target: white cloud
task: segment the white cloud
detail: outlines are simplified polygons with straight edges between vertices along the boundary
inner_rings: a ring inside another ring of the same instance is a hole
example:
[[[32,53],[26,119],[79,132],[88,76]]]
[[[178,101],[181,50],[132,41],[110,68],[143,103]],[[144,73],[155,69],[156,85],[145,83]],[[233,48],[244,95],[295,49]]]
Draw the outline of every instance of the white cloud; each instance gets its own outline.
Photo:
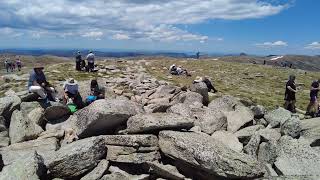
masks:
[[[274,42],[268,42],[260,43],[256,44],[256,46],[269,48],[276,47],[284,47],[288,46],[288,43],[283,41],[276,41]]]
[[[82,34],[82,37],[94,38],[98,38],[97,39],[103,36],[103,32],[97,31],[92,31],[90,32],[84,32],[86,33]]]
[[[19,37],[23,35],[24,33],[18,31],[11,28],[7,28],[8,27],[4,28],[0,28],[0,35],[8,37]]]
[[[113,37],[112,38],[116,40],[129,40],[130,38],[128,35],[124,34],[118,34],[120,33],[113,35]]]
[[[318,50],[320,50],[320,42],[314,42],[310,44],[308,44],[305,48],[305,49]]]
[[[46,31],[56,36],[61,33],[68,35],[71,33],[75,35],[79,34],[83,37],[88,38],[100,39],[102,36],[119,38],[119,33],[126,35],[132,39],[143,39],[159,41],[196,41],[203,42],[209,39],[204,35],[195,34],[180,29],[175,26],[182,25],[196,24],[215,19],[238,20],[252,18],[260,18],[277,14],[287,8],[288,4],[273,4],[268,0],[174,0],[105,0],[53,0],[12,0],[10,1],[0,1],[0,27],[6,27],[23,30]],[[83,32],[83,29],[94,29],[94,32]]]

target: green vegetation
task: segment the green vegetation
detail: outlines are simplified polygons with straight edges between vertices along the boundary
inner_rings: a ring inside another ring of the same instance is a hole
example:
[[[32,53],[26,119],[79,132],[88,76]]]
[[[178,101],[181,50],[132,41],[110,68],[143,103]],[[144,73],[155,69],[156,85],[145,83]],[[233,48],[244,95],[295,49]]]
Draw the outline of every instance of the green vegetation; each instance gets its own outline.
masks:
[[[157,60],[151,61],[152,63],[148,65],[149,74],[150,73],[159,79],[170,81],[175,84],[182,86],[184,85],[189,86],[196,77],[197,76],[208,76],[213,80],[214,84],[219,91],[219,95],[230,95],[242,98],[249,99],[254,102],[265,106],[270,109],[271,109],[277,106],[282,106],[284,102],[284,92],[285,84],[290,74],[295,74],[297,77],[297,81],[299,92],[297,95],[297,107],[304,110],[309,102],[309,87],[312,81],[317,79],[320,77],[320,73],[310,72],[305,73],[305,71],[268,66],[230,62],[226,62],[210,60],[191,61],[173,60],[161,60]],[[192,73],[193,77],[177,76],[171,76],[165,68],[168,68],[171,64],[176,64],[185,68]]]

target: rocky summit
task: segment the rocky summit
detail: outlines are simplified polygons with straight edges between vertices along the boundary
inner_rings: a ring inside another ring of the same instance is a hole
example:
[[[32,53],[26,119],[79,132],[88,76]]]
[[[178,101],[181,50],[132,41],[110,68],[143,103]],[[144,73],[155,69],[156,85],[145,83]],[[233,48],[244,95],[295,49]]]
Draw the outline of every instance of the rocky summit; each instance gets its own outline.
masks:
[[[0,99],[0,180],[72,179],[91,180],[159,180],[163,179],[182,180],[269,179],[320,179],[320,119],[304,119],[282,108],[278,108],[270,110],[261,105],[231,96],[217,96],[213,98],[209,93],[204,83],[190,84],[190,88],[177,86],[169,82],[157,79],[144,68],[145,61],[130,62],[131,66],[124,69],[117,66],[102,66],[98,72],[123,73],[118,77],[99,78],[99,84],[105,87],[106,95],[105,99],[98,100],[72,114],[68,110],[63,104],[51,102],[51,106],[44,106],[41,101],[35,98],[30,98],[32,94],[20,92],[11,94]],[[87,81],[79,81],[80,93],[84,97],[88,94]]]

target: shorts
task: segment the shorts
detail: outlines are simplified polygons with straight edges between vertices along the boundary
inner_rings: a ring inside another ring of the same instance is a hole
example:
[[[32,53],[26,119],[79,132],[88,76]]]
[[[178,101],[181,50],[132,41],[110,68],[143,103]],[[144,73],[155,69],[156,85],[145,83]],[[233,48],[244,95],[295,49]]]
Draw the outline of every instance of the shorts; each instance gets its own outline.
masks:
[[[317,96],[311,96],[310,98],[310,102],[316,102],[317,100]]]

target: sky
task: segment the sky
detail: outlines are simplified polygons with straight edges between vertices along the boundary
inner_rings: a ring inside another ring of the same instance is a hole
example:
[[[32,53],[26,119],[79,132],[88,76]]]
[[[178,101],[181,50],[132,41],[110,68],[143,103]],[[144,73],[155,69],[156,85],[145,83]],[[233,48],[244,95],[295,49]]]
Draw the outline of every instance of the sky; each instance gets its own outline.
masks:
[[[264,55],[273,54],[297,54],[320,55],[320,21],[319,0],[191,0],[65,0],[0,0],[0,48],[23,48],[62,49],[96,49],[168,51],[213,53],[237,53],[244,52],[250,54]]]

